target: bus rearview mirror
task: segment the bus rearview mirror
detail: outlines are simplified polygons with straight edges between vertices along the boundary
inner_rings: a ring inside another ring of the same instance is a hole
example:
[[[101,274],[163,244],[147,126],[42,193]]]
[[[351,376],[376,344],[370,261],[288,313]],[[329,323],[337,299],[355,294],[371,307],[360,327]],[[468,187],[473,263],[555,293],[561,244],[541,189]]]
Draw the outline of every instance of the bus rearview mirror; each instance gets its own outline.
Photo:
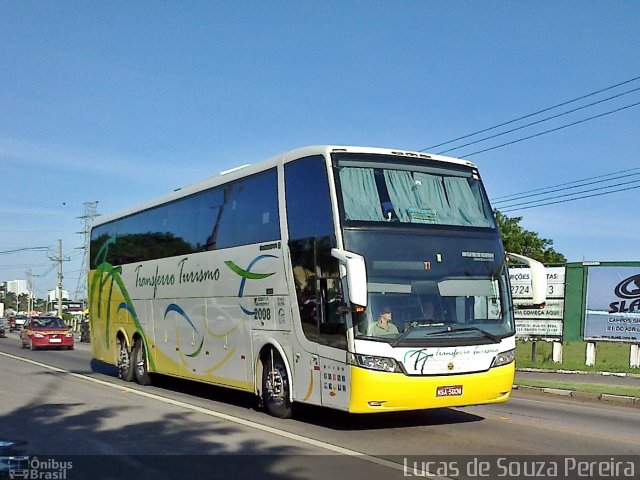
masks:
[[[346,271],[346,281],[348,293],[348,298],[351,304],[366,307],[367,303],[367,284],[366,267],[364,258],[360,255],[337,248],[331,249],[331,256],[337,259],[341,265],[343,265]]]
[[[515,261],[518,263],[526,265],[530,269],[531,277],[532,299],[532,305],[527,305],[526,308],[543,308],[546,301],[547,285],[546,269],[542,263],[528,257],[522,255],[511,253],[506,253],[507,261]]]

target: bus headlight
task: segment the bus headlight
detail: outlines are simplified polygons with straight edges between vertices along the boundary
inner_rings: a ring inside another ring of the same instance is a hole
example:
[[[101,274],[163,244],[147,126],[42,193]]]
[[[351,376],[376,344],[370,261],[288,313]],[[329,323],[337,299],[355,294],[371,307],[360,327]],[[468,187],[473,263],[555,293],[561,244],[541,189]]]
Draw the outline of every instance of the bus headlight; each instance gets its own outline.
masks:
[[[394,373],[402,372],[396,361],[392,358],[350,353],[348,354],[349,364],[360,367],[373,370]]]
[[[492,368],[502,366],[511,363],[515,360],[515,349],[511,350],[500,353],[495,357],[491,366]]]

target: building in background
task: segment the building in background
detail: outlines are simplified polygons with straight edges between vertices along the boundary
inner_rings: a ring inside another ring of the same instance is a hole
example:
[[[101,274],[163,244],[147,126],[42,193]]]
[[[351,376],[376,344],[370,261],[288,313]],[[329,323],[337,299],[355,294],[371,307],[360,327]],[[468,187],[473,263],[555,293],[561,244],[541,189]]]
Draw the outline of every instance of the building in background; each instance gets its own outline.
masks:
[[[57,289],[52,290],[48,291],[47,298],[48,302],[54,302],[58,300],[57,293]],[[70,299],[69,292],[66,290],[62,290],[62,300],[68,300]]]
[[[28,285],[26,280],[14,280],[6,282],[6,293],[13,293],[17,295],[21,295],[29,293]]]

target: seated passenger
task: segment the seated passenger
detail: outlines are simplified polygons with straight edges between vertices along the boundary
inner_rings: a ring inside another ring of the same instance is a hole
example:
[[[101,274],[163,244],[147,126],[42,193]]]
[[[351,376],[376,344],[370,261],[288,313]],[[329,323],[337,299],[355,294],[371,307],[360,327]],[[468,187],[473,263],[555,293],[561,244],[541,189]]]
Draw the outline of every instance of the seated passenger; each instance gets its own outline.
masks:
[[[427,301],[424,305],[424,315],[425,319],[429,320],[438,321],[442,321],[444,320],[441,315],[439,315],[435,313],[435,309],[433,304],[431,301]]]

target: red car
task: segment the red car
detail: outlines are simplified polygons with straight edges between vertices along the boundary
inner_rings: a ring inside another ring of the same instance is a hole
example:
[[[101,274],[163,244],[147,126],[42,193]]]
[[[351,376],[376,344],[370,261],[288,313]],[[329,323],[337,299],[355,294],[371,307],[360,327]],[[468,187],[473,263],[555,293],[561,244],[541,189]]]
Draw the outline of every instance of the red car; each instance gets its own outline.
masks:
[[[39,348],[49,348],[53,347],[71,350],[74,348],[74,338],[72,330],[66,326],[63,320],[57,317],[31,317],[25,323],[20,333],[22,348],[28,348],[35,350]]]

